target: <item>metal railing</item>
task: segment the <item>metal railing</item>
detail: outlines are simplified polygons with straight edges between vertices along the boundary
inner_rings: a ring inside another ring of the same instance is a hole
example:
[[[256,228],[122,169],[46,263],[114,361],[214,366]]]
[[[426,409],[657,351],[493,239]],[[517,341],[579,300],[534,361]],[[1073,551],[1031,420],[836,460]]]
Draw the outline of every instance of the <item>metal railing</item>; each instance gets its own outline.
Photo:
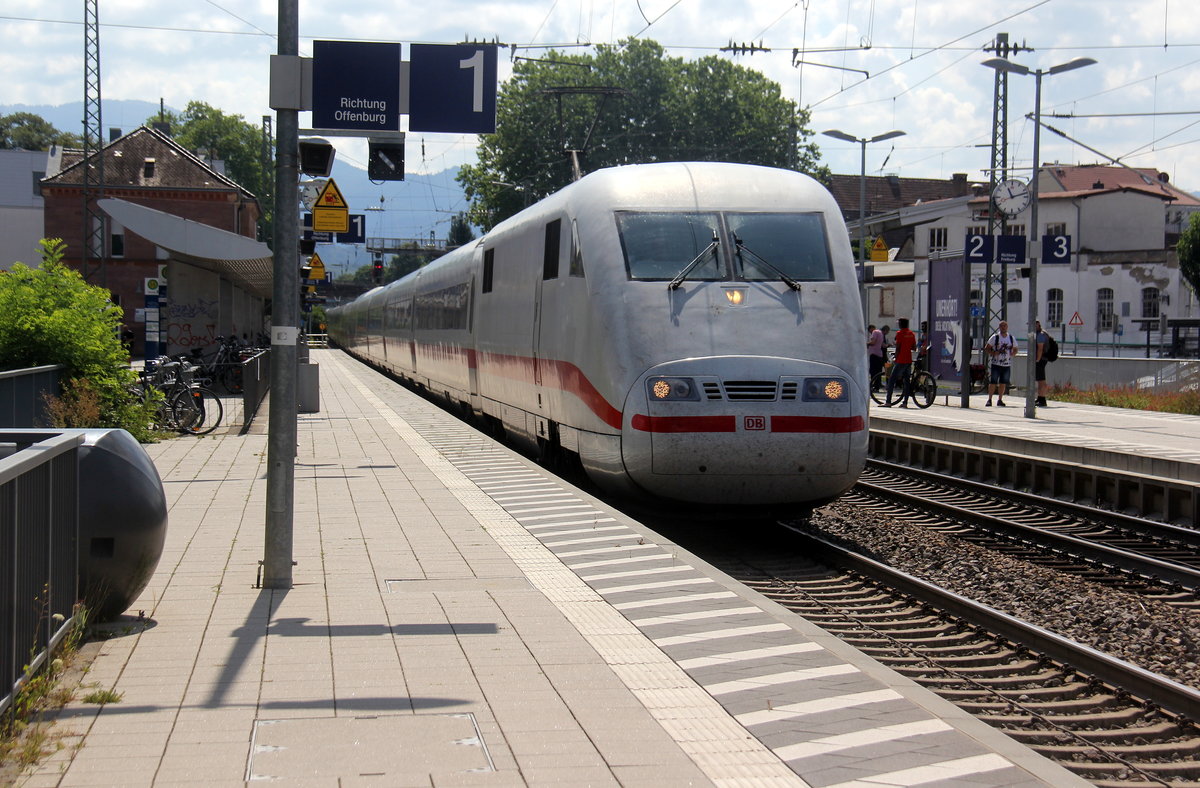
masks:
[[[242,432],[247,431],[260,405],[270,388],[271,353],[269,349],[260,352],[242,362],[242,373],[243,419]]]
[[[24,683],[35,674],[74,624],[73,615],[78,595],[79,486],[77,454],[86,437],[81,433],[55,434],[0,431],[0,449],[10,453],[0,460],[0,690],[7,693],[0,701],[0,714],[6,714]]]
[[[64,365],[48,365],[37,367],[0,372],[0,428],[13,428],[46,427],[50,426],[45,407],[44,394],[61,395],[60,381]]]

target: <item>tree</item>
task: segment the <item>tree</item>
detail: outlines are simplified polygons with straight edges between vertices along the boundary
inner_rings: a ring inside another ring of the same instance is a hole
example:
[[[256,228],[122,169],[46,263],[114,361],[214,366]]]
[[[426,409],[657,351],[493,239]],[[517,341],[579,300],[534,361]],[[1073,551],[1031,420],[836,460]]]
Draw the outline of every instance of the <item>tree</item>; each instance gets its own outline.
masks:
[[[18,112],[0,117],[0,149],[19,149],[33,151],[47,150],[54,145],[79,148],[82,144],[81,136],[60,131],[47,121],[34,113]]]
[[[1181,274],[1195,295],[1200,296],[1200,213],[1192,213],[1187,226],[1181,234],[1176,248],[1180,267]]]
[[[258,198],[262,212],[262,237],[269,243],[273,242],[273,209],[274,167],[264,165],[262,154],[263,143],[261,127],[248,123],[239,115],[229,115],[203,102],[191,101],[182,113],[166,112],[165,117],[153,116],[146,121],[147,126],[165,119],[170,124],[171,135],[179,144],[192,151],[200,151],[212,158],[224,161],[227,175]]]
[[[128,366],[128,358],[119,338],[123,310],[112,303],[107,289],[86,283],[79,274],[61,262],[66,245],[60,238],[41,241],[43,261],[38,269],[17,262],[0,277],[0,369],[14,369],[53,364],[64,365],[64,388],[67,394],[94,404],[96,423],[76,423],[72,426],[123,427],[140,440],[148,439],[149,412],[129,394],[128,386],[138,377]]]
[[[451,217],[450,227],[448,232],[447,241],[447,246],[453,248],[465,245],[475,239],[475,234],[465,213],[461,212]]]
[[[599,46],[595,55],[551,52],[539,61],[517,61],[512,79],[501,87],[497,102],[497,133],[481,137],[478,164],[461,168],[458,178],[471,202],[468,219],[485,230],[529,204],[567,185],[572,179],[571,159],[563,151],[582,148],[592,124],[596,125],[581,159],[584,171],[623,164],[665,161],[728,161],[788,168],[828,177],[818,166],[818,150],[809,140],[808,113],[782,97],[780,87],[765,76],[713,55],[692,62],[666,56],[662,47],[651,40],[632,39],[617,46]],[[599,88],[621,88],[629,94],[608,97],[594,93],[546,93],[547,88]]]

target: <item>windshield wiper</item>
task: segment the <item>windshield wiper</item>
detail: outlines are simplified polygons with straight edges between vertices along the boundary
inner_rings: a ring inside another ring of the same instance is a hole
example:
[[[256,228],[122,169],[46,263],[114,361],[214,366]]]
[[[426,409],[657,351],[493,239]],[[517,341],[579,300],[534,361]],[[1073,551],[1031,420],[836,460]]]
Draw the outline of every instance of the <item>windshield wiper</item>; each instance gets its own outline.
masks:
[[[801,290],[802,285],[797,281],[789,277],[778,268],[747,247],[738,236],[734,233],[733,238],[735,245],[735,250],[740,260],[742,257],[742,251],[746,252],[754,258],[758,263],[767,268],[776,274],[778,278],[794,290]]]
[[[692,270],[699,265],[702,260],[710,251],[714,253],[719,244],[719,237],[714,229],[711,242],[690,262],[684,267],[668,285],[668,289],[673,290],[678,288]]]

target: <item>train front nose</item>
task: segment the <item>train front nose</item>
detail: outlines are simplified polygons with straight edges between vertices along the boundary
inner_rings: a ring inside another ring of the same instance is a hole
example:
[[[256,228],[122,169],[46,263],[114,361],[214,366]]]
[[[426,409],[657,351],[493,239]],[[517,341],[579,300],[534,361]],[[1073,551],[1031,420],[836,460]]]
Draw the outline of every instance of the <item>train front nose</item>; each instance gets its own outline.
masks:
[[[851,485],[863,468],[866,445],[866,402],[843,369],[822,363],[774,358],[689,359],[654,368],[637,382],[628,397],[622,446],[624,466],[638,485],[659,496],[705,503],[775,503],[833,498]]]

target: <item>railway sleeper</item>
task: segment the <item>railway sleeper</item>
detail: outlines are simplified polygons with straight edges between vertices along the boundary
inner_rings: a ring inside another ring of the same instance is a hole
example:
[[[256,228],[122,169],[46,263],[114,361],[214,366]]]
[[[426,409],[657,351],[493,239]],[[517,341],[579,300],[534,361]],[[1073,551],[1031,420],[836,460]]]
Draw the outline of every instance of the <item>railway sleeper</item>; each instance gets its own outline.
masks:
[[[1081,730],[1072,732],[1081,738],[1106,746],[1108,742],[1123,742],[1143,740],[1149,742],[1182,738],[1192,735],[1175,723],[1165,720],[1158,720],[1139,726],[1102,730]],[[1051,729],[1032,729],[1024,728],[1004,729],[1005,735],[1028,744],[1041,743],[1049,745],[1064,744],[1070,739],[1065,733]]]
[[[1196,757],[1200,756],[1200,740],[1189,739],[1185,741],[1154,741],[1147,744],[1116,744],[1116,742],[1104,742],[1104,752],[1111,752],[1125,759],[1140,763],[1152,760],[1156,766],[1160,763],[1176,763],[1181,761],[1196,764]],[[1070,760],[1078,764],[1082,758],[1095,757],[1096,749],[1083,744],[1074,745],[1032,745],[1033,749],[1047,757],[1057,760]],[[1195,776],[1200,776],[1200,772],[1195,772]]]
[[[969,673],[973,677],[981,672],[985,674],[999,670],[1005,675],[1020,671],[1027,664],[1037,665],[1037,663],[1022,662],[1019,653],[1008,649],[996,650],[985,653],[972,653],[964,654],[950,653],[937,648],[915,648],[916,653],[911,659],[919,662],[924,656],[942,666],[964,674]],[[909,661],[908,657],[900,657],[905,661]]]
[[[982,678],[999,678],[1032,671],[1038,667],[1039,662],[1031,660],[1023,660],[1019,662],[983,667],[946,665],[946,669],[951,669],[960,676],[974,680]],[[907,665],[895,665],[889,659],[886,663],[894,669],[911,676],[936,675],[935,669],[931,670],[924,661],[914,663],[911,667]],[[1028,679],[1022,678],[1022,683]]]
[[[1131,727],[1143,719],[1146,711],[1140,707],[1129,706],[1123,708],[1094,713],[1085,713],[1069,715],[1042,714],[1047,722],[1069,730],[1110,729],[1118,727]],[[979,717],[989,724],[998,727],[1022,727],[1032,724],[1029,715],[1021,714],[999,714]]]
[[[965,648],[980,649],[981,641],[971,632],[935,632],[930,635],[922,637],[914,638],[910,645],[918,646],[927,640],[937,643],[946,648],[955,648],[960,644]],[[859,641],[892,643],[894,641],[881,635],[873,636],[869,633],[854,639]],[[852,635],[842,639],[851,639]]]
[[[1007,674],[993,677],[981,676],[972,676],[970,680],[978,684],[1000,691],[1015,691],[1022,690],[1030,685],[1038,682],[1049,683],[1062,681],[1063,675],[1060,671],[1052,669],[1045,669],[1037,673]],[[961,677],[940,675],[922,679],[922,683],[939,692],[943,689],[940,685],[960,684],[967,680]]]
[[[1016,694],[1019,702],[1027,701],[1038,703],[1063,700],[1078,697],[1083,693],[1095,692],[1089,683],[1076,681],[1065,684],[1009,688],[1005,690],[1007,694]],[[957,703],[962,702],[969,702],[974,698],[991,698],[995,695],[980,688],[974,687],[967,689],[937,689],[938,694]]]
[[[981,714],[1001,713],[1012,708],[1012,703],[1035,707],[1038,712],[1051,715],[1058,714],[1090,713],[1103,709],[1111,709],[1115,707],[1121,707],[1122,701],[1111,695],[1091,695],[1091,696],[1052,700],[1028,701],[1013,697],[1011,703],[1002,701],[989,701],[975,702],[969,701],[955,702],[959,707]]]
[[[1078,775],[1098,785],[1120,786],[1124,788],[1142,785],[1161,787],[1161,783],[1135,782],[1124,780],[1117,782],[1098,782],[1106,777],[1118,779],[1127,773],[1127,767],[1120,763],[1075,762],[1065,761],[1060,764]],[[1200,762],[1192,761],[1184,761],[1175,763],[1136,763],[1140,769],[1161,779],[1170,781],[1171,788],[1187,788],[1197,785],[1200,778]]]

